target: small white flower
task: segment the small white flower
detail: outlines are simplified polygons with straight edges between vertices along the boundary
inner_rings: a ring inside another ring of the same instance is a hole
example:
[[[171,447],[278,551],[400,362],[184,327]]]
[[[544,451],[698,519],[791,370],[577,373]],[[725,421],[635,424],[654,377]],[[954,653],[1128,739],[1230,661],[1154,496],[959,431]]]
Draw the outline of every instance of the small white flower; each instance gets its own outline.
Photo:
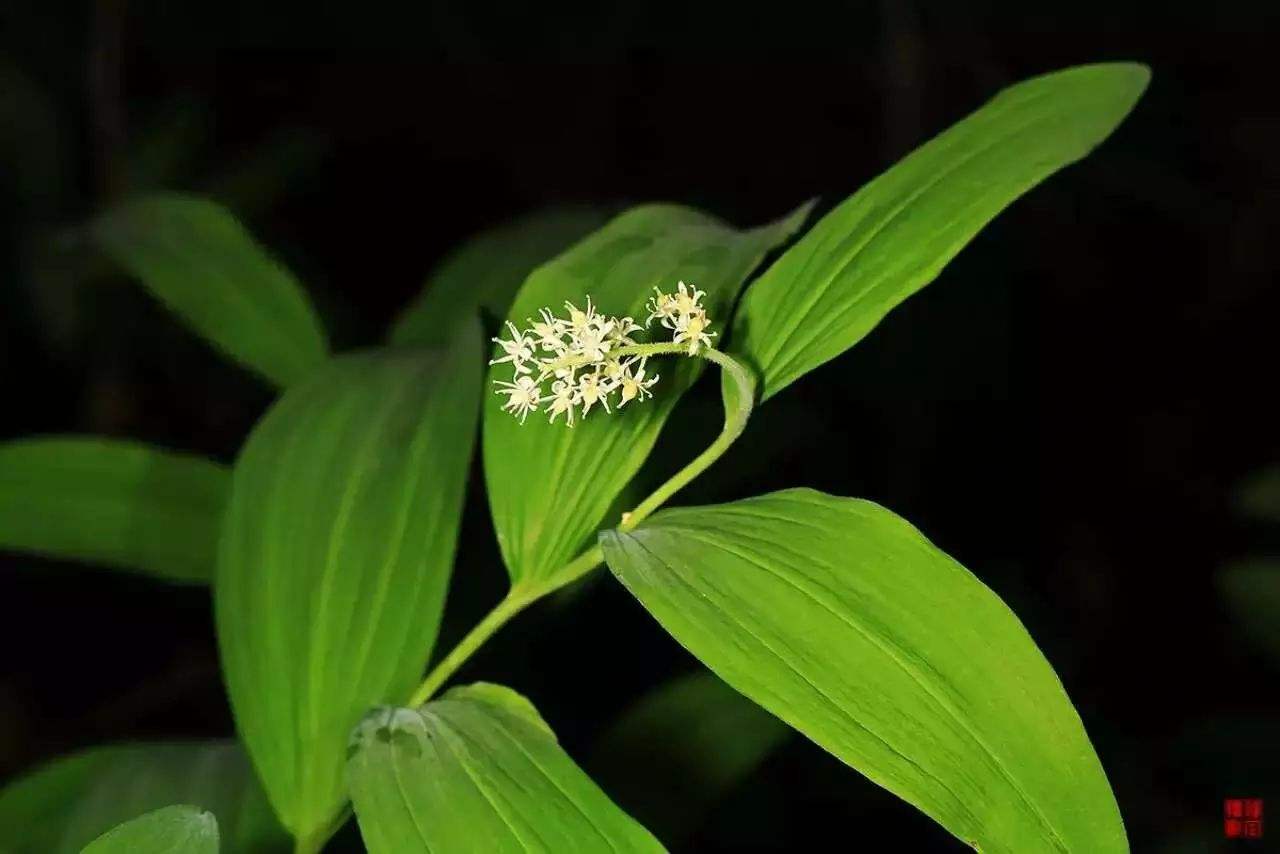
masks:
[[[558,381],[552,384],[552,398],[548,407],[549,419],[550,423],[554,423],[557,416],[563,412],[566,416],[566,424],[571,428],[574,424],[574,416],[575,408],[579,402],[579,396],[576,386],[570,382]]]
[[[578,309],[573,303],[566,301],[564,305],[569,314],[568,331],[574,334],[579,334],[598,323],[600,318],[591,302],[589,295],[586,299],[586,307],[585,311]]]
[[[528,318],[530,325],[529,334],[537,338],[538,345],[546,352],[562,353],[566,349],[563,340],[565,329],[564,322],[552,315],[548,308],[542,308],[539,313],[543,320],[536,322]]]
[[[500,386],[495,393],[500,395],[504,394],[508,396],[507,402],[502,405],[503,410],[519,416],[522,424],[530,411],[537,411],[542,391],[541,386],[529,376],[520,376],[512,383],[499,381],[495,381],[495,385]]]
[[[708,325],[707,317],[704,310],[699,309],[696,313],[688,314],[682,314],[677,320],[676,327],[676,333],[673,337],[673,343],[682,343],[686,341],[689,343],[688,355],[695,355],[700,345],[712,346],[711,338],[717,334],[705,332]]]
[[[639,367],[633,375],[626,369],[631,363],[623,367],[623,375],[619,381],[620,393],[619,410],[632,399],[637,399],[641,402],[654,395],[649,390],[659,379],[658,374],[646,380],[645,375],[645,359],[641,358],[639,362]]]
[[[508,320],[507,325],[511,333],[512,340],[504,341],[499,338],[491,339],[507,354],[500,358],[488,361],[490,366],[501,363],[511,362],[517,373],[529,373],[531,370],[525,363],[533,358],[533,340],[523,333],[512,323]]]
[[[678,281],[678,293],[673,297],[677,313],[684,315],[691,315],[703,309],[700,302],[705,293],[693,286],[686,286],[685,281]],[[693,288],[691,293],[688,288]]]
[[[627,366],[631,360],[624,362],[617,359],[609,359],[603,363],[601,370],[605,378],[615,385],[622,380],[623,377],[627,375]]]
[[[549,308],[540,309],[536,318],[527,318],[528,328],[522,331],[509,321],[510,340],[493,339],[505,354],[489,364],[511,363],[513,370],[512,382],[495,381],[496,393],[507,396],[502,408],[525,421],[529,412],[536,411],[545,400],[549,422],[554,423],[562,413],[569,427],[580,417],[584,418],[597,404],[610,414],[615,401],[618,409],[633,401],[646,401],[654,396],[651,390],[660,377],[647,375],[646,357],[625,350],[640,347],[630,335],[643,328],[629,316],[615,317],[601,314],[588,296],[583,310],[566,300],[567,319],[555,316]],[[673,332],[672,343],[694,356],[702,346],[711,347],[716,333],[709,331],[710,321],[701,302],[706,293],[681,279],[672,294],[655,287],[646,307],[650,311],[645,328],[655,320]],[[543,397],[543,382],[552,380],[550,397]],[[619,396],[613,401],[609,399],[616,391]]]
[[[574,343],[570,350],[573,354],[582,356],[593,362],[602,361],[612,345],[611,341],[607,338],[607,333],[594,327],[589,327],[575,336]],[[606,324],[611,328],[613,324]]]
[[[629,316],[624,316],[613,320],[613,327],[609,333],[609,337],[610,341],[621,346],[636,344],[629,336],[631,332],[637,331],[643,328],[638,324]]]
[[[613,390],[613,383],[600,375],[599,371],[582,376],[579,380],[577,392],[583,408],[582,414],[585,419],[590,407],[599,401],[607,413],[611,413],[607,395]]]
[[[660,321],[662,325],[671,329],[676,315],[676,302],[674,297],[661,291],[655,286],[655,296],[650,298],[646,305],[650,313],[645,323],[646,329],[655,319]]]

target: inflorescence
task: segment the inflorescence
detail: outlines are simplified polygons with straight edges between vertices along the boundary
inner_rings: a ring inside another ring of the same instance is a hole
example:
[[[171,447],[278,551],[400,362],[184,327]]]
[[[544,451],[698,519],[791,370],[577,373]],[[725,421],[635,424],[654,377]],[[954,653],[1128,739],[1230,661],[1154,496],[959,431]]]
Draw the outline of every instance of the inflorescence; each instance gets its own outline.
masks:
[[[650,390],[660,377],[646,375],[647,356],[627,351],[638,348],[631,334],[656,322],[674,333],[671,343],[687,345],[687,354],[694,357],[701,346],[710,347],[716,333],[707,331],[710,323],[701,300],[706,294],[680,280],[674,293],[666,293],[655,287],[655,295],[645,304],[650,313],[643,328],[629,316],[617,317],[600,314],[587,296],[584,310],[566,301],[567,318],[556,317],[547,307],[539,310],[539,319],[527,318],[528,326],[524,331],[508,320],[509,340],[494,338],[504,355],[490,361],[490,365],[509,363],[515,371],[510,382],[495,381],[496,393],[508,397],[502,408],[520,418],[521,423],[544,402],[551,423],[564,413],[566,424],[572,428],[578,408],[583,419],[597,402],[607,412],[612,412],[610,397],[616,392],[618,409],[633,400],[643,401],[653,396]],[[550,396],[543,388],[550,379]]]

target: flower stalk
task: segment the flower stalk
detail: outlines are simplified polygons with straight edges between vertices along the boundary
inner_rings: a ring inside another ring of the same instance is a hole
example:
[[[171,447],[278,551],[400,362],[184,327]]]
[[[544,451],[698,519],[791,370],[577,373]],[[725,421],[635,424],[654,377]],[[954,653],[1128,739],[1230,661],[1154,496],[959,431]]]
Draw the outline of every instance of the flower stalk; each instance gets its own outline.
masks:
[[[651,357],[666,355],[692,355],[707,359],[720,367],[728,381],[725,385],[725,424],[719,436],[701,453],[620,519],[618,530],[632,531],[675,494],[713,464],[743,432],[754,404],[755,382],[749,370],[730,356],[709,346],[706,341],[687,338],[679,341],[639,344],[627,343],[611,349],[612,361],[623,365],[627,359],[646,360]],[[429,701],[484,642],[531,603],[577,580],[603,563],[602,549],[596,543],[546,578],[515,584],[503,599],[433,668],[407,702],[415,708]],[[568,375],[588,365],[600,365],[593,352],[563,353],[542,363],[540,370],[548,376],[566,371]],[[650,307],[668,310],[674,324],[680,323],[679,306],[658,302],[656,297]],[[696,306],[698,290],[688,295]],[[642,379],[641,368],[634,376]],[[514,415],[520,407],[512,407]]]

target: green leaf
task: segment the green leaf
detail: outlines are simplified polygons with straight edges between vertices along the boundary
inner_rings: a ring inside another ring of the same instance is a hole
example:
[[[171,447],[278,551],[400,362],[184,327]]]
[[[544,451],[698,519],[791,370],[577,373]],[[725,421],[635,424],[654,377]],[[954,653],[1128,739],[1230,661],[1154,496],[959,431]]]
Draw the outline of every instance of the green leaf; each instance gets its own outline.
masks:
[[[180,582],[208,582],[212,577],[222,512],[230,482],[229,472],[217,463],[195,456],[170,452],[137,443],[85,437],[35,438],[0,444],[0,548],[109,565]]]
[[[990,103],[918,149],[835,208],[767,270],[748,290],[735,319],[733,345],[757,368],[762,379],[762,399],[768,399],[797,378],[855,345],[895,306],[933,280],[974,235],[1012,201],[1057,170],[1080,159],[1108,136],[1132,108],[1148,83],[1149,69],[1137,64],[1117,63],[1077,67],[1031,79],[1000,92]]]
[[[313,306],[293,276],[265,251],[227,210],[209,200],[174,194],[152,194],[126,201],[94,220],[89,231],[95,242],[194,330],[234,360],[280,386],[289,385],[323,362],[327,354],[325,335]]]
[[[389,335],[389,342],[399,345],[435,345],[447,340],[455,326],[472,318],[482,309],[492,317],[505,317],[515,295],[532,270],[555,257],[585,235],[603,224],[605,217],[599,210],[583,207],[561,207],[538,211],[473,237],[448,256],[428,277],[424,289],[397,320]]]
[[[955,835],[985,852],[1124,852],[1128,847],[1115,800],[1079,718],[1058,679],[1016,617],[993,592],[899,517],[867,501],[832,497],[809,490],[790,490],[726,505],[665,511],[628,535],[610,530],[600,535],[610,569],[674,637],[734,688],[753,699],[867,777],[918,807]]]
[[[245,754],[234,741],[147,743],[97,747],[54,760],[0,789],[0,850],[10,854],[76,854],[91,840],[129,818],[178,801],[204,808],[218,817],[227,854],[268,854],[288,850],[289,839],[275,818]]]
[[[1252,558],[1238,561],[1220,571],[1216,579],[1220,593],[1241,629],[1262,648],[1276,663],[1280,665],[1280,559]]]
[[[489,393],[484,410],[484,462],[490,502],[500,547],[514,585],[538,583],[556,570],[588,543],[613,501],[646,459],[673,407],[704,366],[699,359],[667,359],[654,368],[662,378],[652,400],[610,417],[592,416],[571,429],[533,416],[524,424],[501,410],[501,398]],[[559,311],[566,299],[581,305],[588,294],[603,313],[645,318],[644,305],[657,285],[670,289],[679,278],[703,288],[713,330],[720,329],[743,282],[767,252],[787,239],[807,216],[809,205],[772,224],[743,233],[695,210],[669,205],[646,205],[628,211],[551,262],[535,270],[517,296],[509,317],[521,323],[543,306]],[[499,365],[491,369],[489,379],[509,379],[510,368]]]
[[[607,798],[559,746],[553,733],[525,698],[501,686],[475,685],[453,690],[419,709],[379,708],[365,718],[353,735],[348,770],[350,789],[362,835],[371,854],[406,854],[410,852],[663,851],[661,844]]]
[[[749,775],[791,734],[787,725],[707,671],[700,671],[669,681],[644,696],[611,727],[597,747],[591,767],[599,770],[596,777],[623,803],[647,824],[670,840],[689,832],[720,798]]]
[[[153,811],[118,826],[85,846],[83,854],[216,854],[220,850],[217,823],[213,815],[191,806],[175,805]]]
[[[253,431],[236,465],[215,587],[216,617],[224,674],[240,732],[284,825],[301,839],[322,831],[346,799],[342,778],[347,737],[362,715],[374,705],[404,701],[423,672],[436,636],[451,568],[477,416],[482,353],[478,323],[472,322],[447,356],[425,351],[400,350],[341,357],[285,393]]]

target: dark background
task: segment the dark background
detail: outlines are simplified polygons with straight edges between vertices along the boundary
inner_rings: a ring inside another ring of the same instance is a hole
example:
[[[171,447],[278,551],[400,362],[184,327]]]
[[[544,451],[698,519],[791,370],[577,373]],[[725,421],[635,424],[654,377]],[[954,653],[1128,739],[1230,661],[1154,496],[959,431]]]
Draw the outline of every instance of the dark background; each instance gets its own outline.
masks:
[[[1155,78],[1135,112],[1095,154],[1034,190],[991,224],[933,284],[892,314],[867,340],[763,407],[740,446],[677,502],[725,500],[798,484],[879,501],[907,517],[998,592],[1021,617],[1063,680],[1110,775],[1135,851],[1218,851],[1222,796],[1280,794],[1280,665],[1249,642],[1218,595],[1214,574],[1235,556],[1280,551],[1280,532],[1238,518],[1232,496],[1241,479],[1280,458],[1275,408],[1280,211],[1280,100],[1272,83],[1277,22],[1272,3],[879,3],[820,6],[574,5],[452,3],[8,3],[0,17],[0,438],[67,431],[133,437],[230,461],[272,394],[251,375],[223,362],[127,280],[76,245],[74,227],[117,195],[148,183],[222,198],[305,281],[339,347],[372,343],[450,248],[477,231],[549,204],[670,200],[699,206],[742,226],[762,223],[817,195],[825,209],[1012,81],[1074,63],[1123,58],[1149,63]],[[0,553],[0,780],[60,752],[109,740],[230,733],[206,593],[25,556]],[[618,586],[601,577],[580,592],[532,608],[475,657],[460,676],[505,682],[531,696],[574,756],[590,756],[593,739],[643,691],[696,666]],[[796,736],[720,802],[678,849],[775,849],[829,835],[832,850],[961,850],[945,831]],[[503,581],[476,467],[439,655],[501,595]],[[679,410],[659,453],[687,459],[679,434],[717,417],[715,387],[703,384]]]

